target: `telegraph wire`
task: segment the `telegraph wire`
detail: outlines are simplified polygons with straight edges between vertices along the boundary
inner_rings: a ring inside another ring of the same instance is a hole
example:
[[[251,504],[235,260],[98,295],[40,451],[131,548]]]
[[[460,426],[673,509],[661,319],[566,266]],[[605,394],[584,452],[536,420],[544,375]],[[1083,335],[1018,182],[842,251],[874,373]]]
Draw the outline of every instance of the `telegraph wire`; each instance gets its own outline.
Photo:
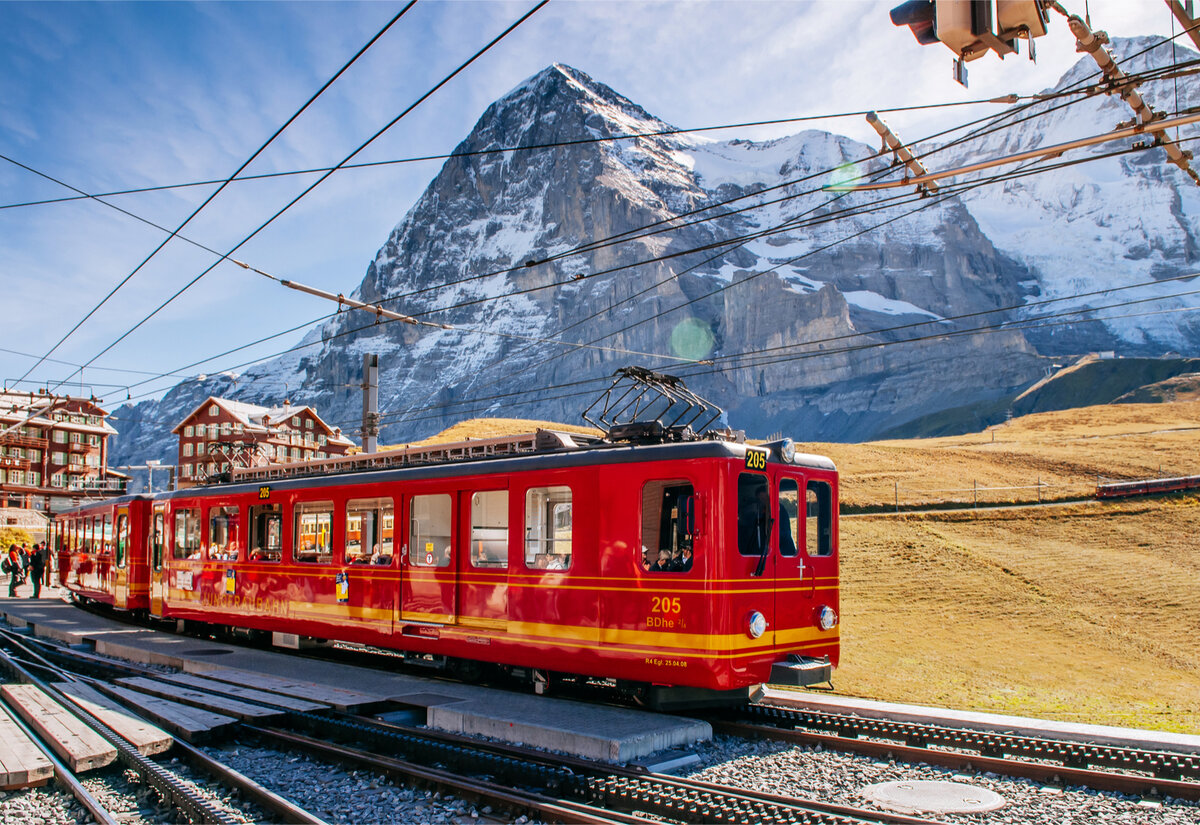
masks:
[[[63,336],[33,365],[22,375],[22,379],[26,378],[69,338],[173,239],[246,168],[256,159],[325,91],[383,36],[405,13],[415,5],[416,0],[410,1],[396,14],[346,63],[331,77],[232,174],[227,178],[173,230],[127,275],[119,282]],[[84,194],[75,187],[67,186],[72,190]],[[95,196],[87,196],[95,201]],[[27,169],[23,164],[16,164]],[[124,214],[131,214],[123,209]]]
[[[332,315],[328,315],[307,324],[301,325],[300,327],[294,328],[292,329],[294,330],[320,321],[320,320],[324,320],[330,317],[334,317]],[[1143,53],[1157,47],[1158,46],[1163,44],[1161,43],[1157,44],[1155,44],[1145,49],[1138,53],[1139,54]],[[245,363],[247,364],[240,365],[238,366],[243,366],[254,363],[261,360],[268,360],[265,358],[261,359],[256,359],[255,361],[247,362]],[[290,351],[294,351],[293,347],[292,349],[286,350],[278,354],[283,354]],[[220,356],[214,356],[211,358],[205,360],[216,360],[214,359],[222,356]],[[1127,60],[1137,56],[1138,55],[1133,55],[1129,57],[1131,58],[1124,58]],[[1004,114],[1010,115],[1013,113],[1011,112],[1007,113]],[[353,332],[358,330],[350,330],[352,331],[347,331],[349,332]],[[340,333],[337,335],[346,334],[344,333]],[[275,356],[268,356],[268,358],[271,357],[277,357]],[[364,328],[360,328],[360,329],[364,329],[367,327],[362,327]],[[203,361],[201,362],[196,362],[199,363],[204,363]],[[1031,105],[1035,105],[1033,104],[1028,104]],[[959,128],[963,128],[961,127],[956,127]],[[1038,101],[1036,102],[1040,102],[1042,101]],[[285,333],[281,333],[279,334],[283,334]],[[320,342],[315,342],[318,343]],[[304,345],[307,346],[309,345]],[[236,366],[235,369],[237,368]]]
[[[88,366],[117,345],[215,268],[318,186],[344,164],[362,151],[404,117],[445,85],[547,4],[549,0],[539,2],[498,35],[381,128],[332,169],[321,176],[227,252],[182,287],[145,317],[107,346],[83,366]]]

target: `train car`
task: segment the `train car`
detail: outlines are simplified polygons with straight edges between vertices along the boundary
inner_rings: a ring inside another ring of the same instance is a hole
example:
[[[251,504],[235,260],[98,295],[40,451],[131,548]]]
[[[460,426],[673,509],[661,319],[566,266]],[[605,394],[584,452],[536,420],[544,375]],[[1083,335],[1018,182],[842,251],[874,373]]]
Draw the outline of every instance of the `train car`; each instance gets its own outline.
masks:
[[[1121,482],[1107,482],[1097,483],[1096,498],[1118,498],[1174,492],[1200,488],[1200,476],[1176,477],[1151,479]]]
[[[147,557],[150,496],[132,495],[85,504],[57,515],[54,522],[52,550],[57,553],[60,584],[69,591],[76,600],[104,604],[118,610],[145,611],[149,609],[149,567]]]
[[[150,611],[163,619],[235,629],[293,646],[303,638],[339,640],[389,648],[472,675],[487,664],[528,679],[540,690],[558,678],[603,678],[635,691],[653,706],[747,698],[763,682],[802,685],[827,680],[838,658],[838,475],[829,459],[797,453],[788,440],[757,448],[730,438],[702,438],[674,443],[578,443],[569,436],[540,432],[533,451],[477,456],[479,441],[423,465],[414,451],[396,451],[392,468],[344,470],[382,461],[371,455],[241,473],[241,481],[190,488],[136,502],[145,511]],[[97,515],[80,514],[71,521],[98,524]],[[94,526],[72,545],[96,541]],[[81,584],[72,591],[94,597]]]

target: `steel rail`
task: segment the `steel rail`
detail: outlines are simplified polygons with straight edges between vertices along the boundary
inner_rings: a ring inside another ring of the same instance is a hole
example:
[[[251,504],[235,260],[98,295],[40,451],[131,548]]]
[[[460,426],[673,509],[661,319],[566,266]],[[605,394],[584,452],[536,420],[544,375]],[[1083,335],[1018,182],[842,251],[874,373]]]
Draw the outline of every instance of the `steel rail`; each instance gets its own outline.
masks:
[[[75,775],[54,753],[21,718],[0,702],[0,711],[13,721],[48,760],[53,767],[55,780],[83,806],[100,825],[120,825],[117,819],[86,789]]]
[[[472,779],[451,772],[365,751],[278,729],[246,726],[247,731],[274,745],[309,751],[323,759],[343,762],[372,769],[405,782],[422,782],[474,799],[483,800],[510,808],[529,811],[550,821],[594,825],[649,825],[653,821],[640,817],[630,816],[561,800],[555,800],[532,792],[517,790],[484,780]]]
[[[523,786],[538,782],[548,793],[569,794],[582,801],[687,822],[788,822],[820,824],[878,822],[896,825],[928,825],[930,820],[806,799],[790,798],[659,774],[493,742],[483,742],[458,735],[413,728],[343,714],[327,713],[299,719],[300,724],[319,730],[322,740],[338,738],[404,755],[408,759],[436,762],[465,773],[482,774]]]
[[[902,743],[894,739],[904,739],[907,723],[884,723],[852,717],[841,717],[847,734],[818,733],[786,727],[782,716],[770,722],[757,724],[713,720],[714,730],[734,736],[771,739],[871,756],[934,764],[959,769],[993,772],[999,774],[1134,794],[1159,794],[1200,802],[1200,783],[1158,776],[1097,770],[1049,761],[1026,761],[1061,759],[1063,746],[1085,753],[1101,753],[1109,749],[1103,746],[1016,737],[918,725],[919,733],[941,734],[918,744],[919,734]],[[1191,758],[1182,755],[1117,749],[1132,760],[1126,766],[1145,771],[1154,770],[1152,757],[1161,756]],[[1011,750],[1024,758],[984,755],[965,741],[977,742],[984,737],[1001,753],[1006,739],[1022,745]],[[975,750],[971,753],[960,750],[933,750],[930,745]],[[1028,747],[1033,742],[1042,743],[1048,747]],[[854,722],[870,722],[857,730]],[[864,735],[878,737],[874,739],[857,738]]]
[[[581,772],[599,769],[610,773],[628,776],[644,776],[652,773],[644,768],[621,767],[563,754],[552,754],[527,747],[495,742],[486,742],[459,734],[416,728],[384,722],[368,717],[332,713],[328,715],[347,719],[363,726],[388,733],[410,735],[528,760],[549,766],[566,767]],[[707,791],[717,790],[725,793],[734,792],[761,801],[793,805],[802,804],[824,812],[854,817],[869,813],[873,821],[903,825],[924,822],[905,815],[873,811],[866,812],[859,808],[778,795],[710,783],[695,779],[652,774],[656,779]]]
[[[861,717],[768,705],[748,706],[745,712],[746,717],[777,725],[790,725],[834,732],[838,735],[850,737],[866,736],[903,741],[906,745],[921,746],[935,745],[975,751],[984,756],[1023,756],[1041,760],[1056,759],[1068,767],[1098,766],[1148,772],[1162,779],[1200,778],[1200,753],[1161,751],[1004,733]]]
[[[142,755],[131,743],[90,712],[73,702],[56,688],[33,675],[6,651],[0,651],[0,661],[21,681],[39,688],[108,742],[116,749],[120,763],[137,773],[145,783],[156,790],[162,799],[184,814],[192,822],[216,823],[220,825],[240,825],[239,821],[190,788],[178,777],[159,764]]]

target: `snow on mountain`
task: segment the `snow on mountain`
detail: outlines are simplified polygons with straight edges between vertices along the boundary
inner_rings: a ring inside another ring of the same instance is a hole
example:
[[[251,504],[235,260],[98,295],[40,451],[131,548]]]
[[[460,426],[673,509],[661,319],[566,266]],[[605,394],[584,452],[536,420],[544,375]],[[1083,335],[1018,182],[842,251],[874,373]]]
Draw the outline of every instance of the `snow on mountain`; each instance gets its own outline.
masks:
[[[293,402],[310,404],[351,433],[358,414],[361,355],[380,353],[384,442],[419,438],[467,416],[485,414],[573,420],[590,399],[552,388],[606,375],[629,362],[686,375],[689,385],[723,405],[733,426],[813,440],[864,438],[943,409],[1001,398],[1041,378],[1049,355],[1103,348],[1145,354],[1200,350],[1200,329],[1187,311],[985,334],[971,329],[1014,315],[982,312],[1074,295],[1082,308],[1188,289],[1166,279],[1195,271],[1200,230],[1200,191],[1156,150],[1100,160],[928,200],[822,189],[839,175],[887,172],[874,147],[826,132],[810,131],[772,141],[717,140],[667,133],[672,127],[578,69],[558,64],[534,75],[491,105],[379,250],[353,295],[453,328],[374,323],[365,313],[344,312],[308,335],[305,347],[232,380],[183,384],[137,413],[144,422],[169,432],[179,411],[213,391],[256,402],[288,385]],[[944,168],[1105,131],[1131,116],[1118,98],[1095,96],[1010,107],[1002,128],[930,155],[927,167]],[[123,461],[166,449],[140,428],[117,443]],[[1157,107],[1175,109],[1170,83],[1146,85],[1146,97]],[[1094,74],[1085,57],[1054,88],[1060,91]],[[1128,62],[1131,71],[1162,63],[1165,49],[1152,49]],[[1143,306],[1150,311],[1196,307],[1196,295]],[[1083,293],[1158,279],[1157,286],[1095,297]],[[1116,41],[1118,55],[1145,51],[1154,40]],[[1179,107],[1197,105],[1200,91],[1180,83]],[[1028,306],[1026,318],[1063,308]],[[1113,146],[1084,150],[1097,158]],[[1128,314],[1142,305],[1097,314]]]

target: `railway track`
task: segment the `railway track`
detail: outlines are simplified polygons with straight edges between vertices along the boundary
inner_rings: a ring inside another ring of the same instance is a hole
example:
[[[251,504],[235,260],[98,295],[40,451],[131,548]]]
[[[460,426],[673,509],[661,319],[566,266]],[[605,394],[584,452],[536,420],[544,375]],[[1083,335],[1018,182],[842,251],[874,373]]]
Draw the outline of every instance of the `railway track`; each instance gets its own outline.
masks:
[[[0,629],[0,644],[8,650],[0,650],[0,666],[11,678],[37,688],[116,749],[118,765],[137,776],[140,783],[152,789],[163,802],[189,822],[222,825],[239,825],[245,821],[226,806],[214,802],[212,795],[201,791],[196,784],[180,773],[139,752],[136,746],[90,711],[73,702],[59,689],[35,675],[37,669],[58,680],[78,681],[78,675],[54,665],[19,634]],[[324,825],[324,820],[298,807],[179,739],[175,739],[167,755],[184,761],[204,775],[280,821],[310,825]],[[111,811],[87,789],[81,777],[56,756],[51,742],[13,715],[12,719],[52,763],[56,782],[85,808],[98,823],[129,822],[129,817]]]
[[[891,721],[769,705],[753,705],[737,715],[738,721],[713,721],[714,730],[734,736],[771,739],[878,757],[933,764],[958,770],[989,771],[997,774],[1145,796],[1167,796],[1200,802],[1200,755],[1146,750],[906,722]]]
[[[324,762],[365,769],[407,784],[432,788],[519,815],[555,822],[610,823],[676,822],[681,823],[796,823],[800,825],[862,825],[867,822],[894,825],[929,825],[930,820],[805,799],[790,798],[658,774],[385,722],[374,718],[326,711],[289,716],[287,724],[275,728],[245,724],[236,729],[239,739],[287,753],[304,751]],[[101,657],[4,632],[0,636],[23,654],[26,663],[61,678],[89,673],[102,678],[161,674],[154,669]],[[182,754],[224,783],[244,778],[197,750],[178,742]],[[286,821],[321,821],[278,797],[284,807],[261,806]],[[192,821],[229,822],[219,812],[188,810],[183,814]]]

